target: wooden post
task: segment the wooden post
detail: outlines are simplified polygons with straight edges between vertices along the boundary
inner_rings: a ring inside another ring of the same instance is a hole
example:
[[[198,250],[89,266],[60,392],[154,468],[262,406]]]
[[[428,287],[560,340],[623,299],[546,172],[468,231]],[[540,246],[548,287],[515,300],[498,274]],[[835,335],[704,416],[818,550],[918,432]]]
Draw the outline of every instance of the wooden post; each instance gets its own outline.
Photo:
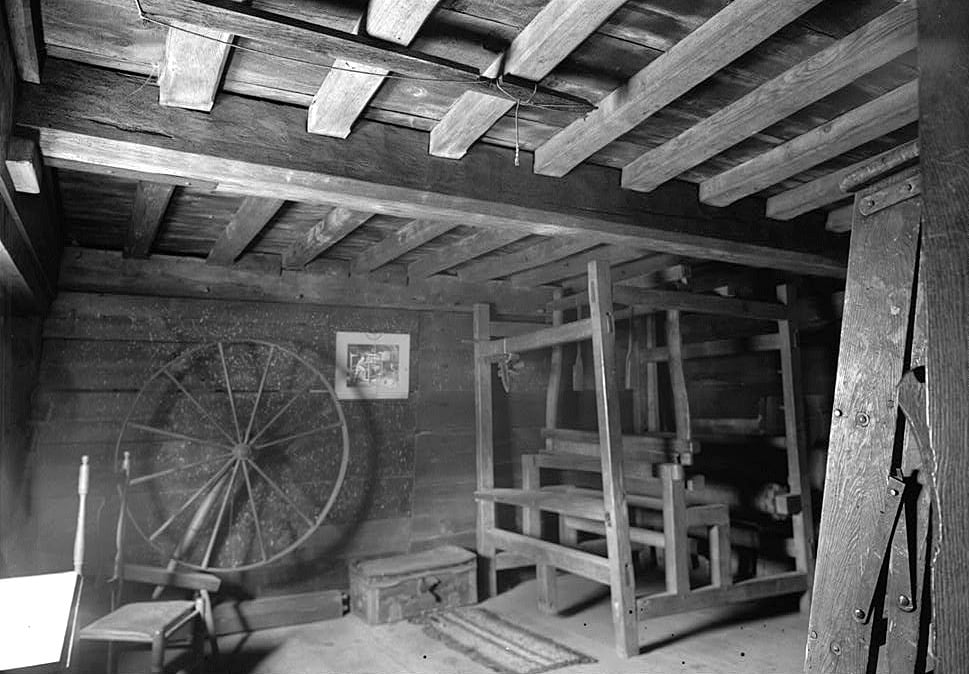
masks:
[[[936,460],[935,481],[940,538],[933,559],[933,600],[936,636],[936,673],[947,674],[964,670],[969,644],[969,492],[965,487],[969,470],[969,344],[969,152],[969,5],[963,0],[920,0],[918,11],[921,164],[925,207],[923,214],[923,249],[928,341],[926,383],[930,444]]]
[[[591,314],[594,326],[592,335],[597,411],[602,470],[603,497],[606,516],[605,527],[610,573],[611,603],[617,650],[621,658],[638,654],[637,617],[635,599],[635,586],[629,535],[628,511],[624,483],[622,455],[622,435],[619,412],[619,399],[615,355],[615,330],[613,318],[612,290],[608,266],[592,260],[588,266],[589,291]]]
[[[646,380],[645,384],[646,406],[646,430],[650,432],[660,432],[660,420],[658,392],[658,371],[656,362],[651,361],[646,364]],[[656,325],[656,314],[647,314],[645,318],[645,344],[647,349],[652,349],[657,346]]]
[[[490,340],[490,306],[485,304],[475,304],[473,310],[473,332],[475,357],[474,370],[476,433],[476,470],[478,491],[494,489],[494,455],[493,432],[492,363],[480,355],[482,343]],[[479,558],[479,593],[483,599],[497,594],[497,571],[495,563],[496,550],[488,534],[495,526],[495,502],[479,500],[477,504],[476,541]]]
[[[807,461],[808,453],[804,415],[804,401],[801,386],[801,360],[797,329],[791,319],[777,321],[780,351],[783,401],[785,425],[785,443],[787,459],[789,493],[794,502],[800,501],[800,510],[791,515],[795,551],[796,570],[807,573],[808,589],[801,602],[801,610],[807,612],[809,608],[815,561],[815,537],[813,511]],[[796,289],[790,285],[784,285],[777,288],[777,298],[792,310],[796,301]]]
[[[667,345],[669,356],[668,362],[673,399],[676,434],[677,439],[684,442],[683,446],[687,446],[692,437],[688,393],[683,366],[682,345],[679,310],[667,310],[666,315],[666,325]],[[686,450],[681,450],[679,457],[682,464],[690,464],[693,456]]]
[[[661,464],[660,469],[663,491],[663,521],[666,589],[669,594],[684,596],[690,591],[689,569],[689,541],[687,533],[685,490],[683,467],[676,464]]]
[[[557,606],[556,567],[547,564],[537,563],[536,568],[537,603],[540,610],[545,613],[556,613]],[[522,456],[522,486],[524,490],[535,491],[541,488],[540,469],[535,454]],[[538,539],[542,539],[541,512],[540,508],[524,507],[523,512],[523,534]]]

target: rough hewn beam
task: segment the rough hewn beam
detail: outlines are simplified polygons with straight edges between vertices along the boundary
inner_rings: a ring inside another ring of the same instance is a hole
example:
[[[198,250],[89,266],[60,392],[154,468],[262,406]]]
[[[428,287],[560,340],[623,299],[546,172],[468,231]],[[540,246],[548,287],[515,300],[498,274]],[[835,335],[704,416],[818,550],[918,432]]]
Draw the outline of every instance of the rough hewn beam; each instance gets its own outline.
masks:
[[[588,166],[563,179],[554,180],[530,173],[530,155],[522,155],[522,166],[514,171],[511,151],[483,145],[459,163],[426,156],[426,134],[379,124],[363,125],[345,141],[303,133],[301,109],[224,94],[210,115],[155,105],[149,88],[133,92],[128,79],[113,73],[50,59],[43,84],[24,88],[18,110],[18,123],[38,130],[43,156],[115,168],[170,175],[218,183],[218,189],[246,195],[340,205],[348,209],[410,218],[441,220],[485,229],[510,230],[519,235],[584,237],[596,242],[811,274],[844,276],[843,263],[791,247],[820,246],[821,220],[782,230],[748,208],[701,209],[690,186],[675,184],[648,196],[621,191],[611,170]]]
[[[628,189],[648,191],[755,134],[916,47],[915,3],[902,3],[835,43],[795,66],[657,148],[646,153],[625,167],[622,172],[622,186]]]
[[[596,110],[569,125],[535,151],[535,171],[543,175],[562,176],[607,144],[618,138],[722,68],[754,47],[779,29],[817,4],[820,0],[735,0],[661,56],[634,75],[631,79],[600,102]]]
[[[40,194],[43,177],[43,164],[36,141],[21,137],[12,137],[8,143],[7,152],[5,163],[16,191],[31,194]]]
[[[452,278],[437,278],[403,284],[378,282],[366,277],[348,277],[345,266],[342,273],[316,273],[306,270],[270,274],[233,267],[216,267],[198,259],[156,255],[144,260],[126,259],[114,252],[70,248],[63,257],[59,286],[63,290],[177,297],[195,297],[362,307],[470,312],[474,302],[492,303],[498,313],[511,316],[536,316],[544,314],[544,306],[552,297],[551,292],[543,289],[526,290],[499,283],[463,283]]]
[[[378,268],[450,230],[457,226],[451,223],[417,220],[413,220],[400,228],[377,244],[371,246],[355,258],[351,265],[351,271],[355,274],[367,273]]]
[[[843,233],[851,230],[854,208],[853,203],[845,206],[840,207],[829,212],[826,219],[826,230],[836,233]]]
[[[280,199],[268,199],[256,197],[246,197],[214,244],[206,260],[209,264],[231,265],[274,216],[285,202]]]
[[[890,133],[918,120],[918,81],[914,80],[838,117],[833,120],[722,173],[705,180],[700,186],[700,198],[702,202],[718,206],[727,205],[835,157],[851,149]]]
[[[426,254],[408,266],[408,277],[416,279],[425,278],[446,270],[509,244],[524,237],[528,234],[509,230],[482,230],[434,253]]]
[[[589,262],[595,260],[610,265],[618,264],[629,261],[642,256],[644,252],[625,246],[599,246],[555,262],[511,275],[508,279],[512,284],[527,287],[531,287],[550,284],[557,281],[574,277],[584,273]]]
[[[4,4],[13,52],[16,59],[17,70],[21,79],[26,82],[39,83],[44,57],[44,47],[39,10],[39,6],[30,0],[5,0]],[[39,11],[34,11],[35,5]]]
[[[285,268],[300,268],[308,263],[341,240],[372,217],[373,213],[360,212],[341,207],[335,207],[326,215],[324,219],[312,227],[284,253],[282,263]]]
[[[594,245],[588,239],[578,240],[569,240],[551,239],[533,245],[517,252],[504,255],[496,259],[483,260],[469,265],[460,270],[458,275],[463,281],[481,281],[508,276],[517,272],[547,264],[579,252]]]
[[[368,4],[366,30],[368,34],[379,39],[400,44],[410,44],[420,27],[437,5],[440,0],[411,0],[407,2],[401,2],[397,0],[371,0]]]
[[[229,54],[233,33],[172,20],[166,37],[165,52],[158,80],[159,90],[159,101],[161,105],[208,111],[212,108]]]
[[[147,258],[175,189],[175,185],[144,182],[139,182],[128,226],[125,232],[124,247],[124,257]]]
[[[459,159],[464,156],[471,145],[490,129],[493,124],[515,105],[514,101],[480,92],[471,91],[463,93],[451,106],[442,118],[431,130],[429,137],[429,153],[434,156],[452,159]]]

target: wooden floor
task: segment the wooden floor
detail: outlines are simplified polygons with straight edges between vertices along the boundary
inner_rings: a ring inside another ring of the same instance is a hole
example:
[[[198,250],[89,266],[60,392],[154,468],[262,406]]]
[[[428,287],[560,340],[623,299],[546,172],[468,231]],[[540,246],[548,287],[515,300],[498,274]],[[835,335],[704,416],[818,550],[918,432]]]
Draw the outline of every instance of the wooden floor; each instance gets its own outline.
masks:
[[[702,672],[724,672],[793,673],[802,671],[807,617],[796,612],[796,601],[717,608],[640,623],[641,655],[625,661],[615,656],[611,616],[604,587],[570,575],[560,580],[564,611],[559,616],[544,616],[535,609],[535,582],[525,582],[484,605],[528,629],[539,632],[598,660],[594,663],[555,670],[557,674]],[[351,614],[342,619],[256,633],[244,638],[224,639],[223,652],[232,652],[230,671],[251,674],[350,674],[431,673],[492,674],[489,670],[423,634],[420,627],[406,622],[371,627]]]

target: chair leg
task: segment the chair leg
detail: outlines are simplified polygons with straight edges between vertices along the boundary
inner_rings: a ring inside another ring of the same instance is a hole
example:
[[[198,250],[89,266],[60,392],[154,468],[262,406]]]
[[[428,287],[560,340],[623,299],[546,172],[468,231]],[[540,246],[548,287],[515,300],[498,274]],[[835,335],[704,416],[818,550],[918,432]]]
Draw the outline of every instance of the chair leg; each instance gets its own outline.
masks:
[[[164,668],[165,638],[163,633],[159,632],[153,635],[151,650],[151,661],[150,670],[151,674],[163,674]]]
[[[202,617],[206,633],[209,641],[212,658],[216,665],[220,659],[220,655],[212,610],[211,601],[208,592],[203,590],[201,594],[203,605]]]

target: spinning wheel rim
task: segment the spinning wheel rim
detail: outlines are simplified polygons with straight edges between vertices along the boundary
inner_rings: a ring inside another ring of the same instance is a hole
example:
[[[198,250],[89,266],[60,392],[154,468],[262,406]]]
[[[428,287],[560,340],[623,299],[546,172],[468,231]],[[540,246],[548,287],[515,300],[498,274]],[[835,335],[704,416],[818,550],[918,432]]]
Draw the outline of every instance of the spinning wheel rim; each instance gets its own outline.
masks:
[[[172,557],[181,566],[209,572],[238,572],[251,570],[274,563],[299,548],[323,523],[338,498],[347,473],[349,461],[349,433],[345,415],[334,388],[317,366],[291,348],[263,340],[253,339],[206,341],[181,352],[149,375],[142,385],[128,409],[115,445],[115,464],[118,468],[123,460],[125,433],[130,428],[147,428],[133,422],[132,418],[152,384],[167,376],[232,444],[225,445],[167,431],[163,433],[192,443],[229,450],[223,454],[190,464],[131,479],[133,484],[145,482],[189,468],[222,460],[226,461],[182,507],[187,510],[203,491],[207,496],[221,492],[227,474],[231,473],[206,554],[201,564]],[[301,511],[284,492],[251,458],[251,452],[303,436],[335,428],[340,430],[342,449],[338,471],[329,495],[315,517],[310,518]],[[254,562],[222,567],[209,565],[212,544],[219,532],[225,504],[232,494],[237,472],[241,474],[248,503],[251,509],[263,559]],[[226,387],[237,435],[235,440],[221,426],[181,385],[170,371],[175,364],[188,361],[207,349],[217,349],[225,375]],[[308,528],[282,549],[266,555],[252,485],[252,475],[258,475],[294,510],[307,522]],[[252,345],[269,350],[260,380],[260,386],[244,435],[239,422],[225,356],[225,346]],[[263,426],[262,430],[250,437],[271,363],[276,352],[284,354],[307,370],[312,378],[310,385],[304,386]],[[305,432],[259,445],[254,444],[287,410],[300,397],[313,391],[314,384],[321,384],[336,413],[336,421]],[[142,528],[128,505],[127,519],[146,542],[155,550],[166,553]],[[162,529],[166,528],[181,514],[180,509]],[[164,431],[155,427],[152,432]]]

